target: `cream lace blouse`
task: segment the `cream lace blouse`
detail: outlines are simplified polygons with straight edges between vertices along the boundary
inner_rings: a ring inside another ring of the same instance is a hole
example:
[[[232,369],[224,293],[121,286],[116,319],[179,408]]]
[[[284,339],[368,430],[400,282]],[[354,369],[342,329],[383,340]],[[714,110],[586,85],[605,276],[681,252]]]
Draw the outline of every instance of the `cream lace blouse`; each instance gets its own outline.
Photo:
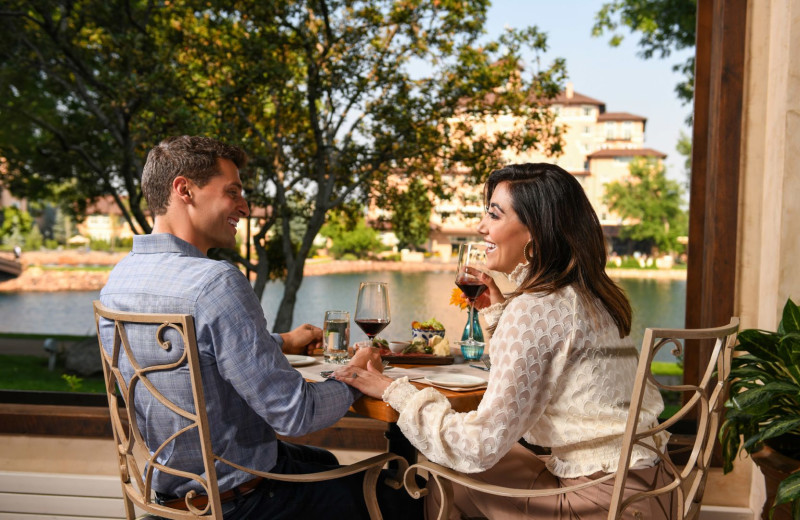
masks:
[[[558,477],[573,478],[594,473],[615,471],[638,359],[637,352],[627,338],[620,339],[616,325],[605,310],[585,303],[570,286],[550,295],[522,294],[511,301],[502,312],[496,305],[486,309],[485,318],[490,324],[498,322],[490,344],[492,367],[486,392],[477,410],[466,413],[454,412],[446,398],[434,388],[419,390],[404,378],[394,381],[383,394],[383,399],[399,412],[398,425],[413,445],[430,460],[463,472],[480,472],[495,465],[520,438],[537,445],[552,448],[547,468]],[[657,390],[650,384],[643,402],[642,425],[652,426],[663,409],[663,402]],[[636,447],[631,463],[636,468],[652,466],[658,457],[644,448]],[[655,439],[656,448],[663,451],[668,438],[666,433]]]

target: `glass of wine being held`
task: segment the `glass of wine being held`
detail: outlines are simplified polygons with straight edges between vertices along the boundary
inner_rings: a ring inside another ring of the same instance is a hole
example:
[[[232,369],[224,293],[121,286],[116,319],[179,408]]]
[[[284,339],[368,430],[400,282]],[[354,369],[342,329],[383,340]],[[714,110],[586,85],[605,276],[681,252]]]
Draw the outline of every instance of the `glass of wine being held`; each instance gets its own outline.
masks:
[[[370,344],[376,335],[389,325],[390,321],[390,313],[387,283],[382,282],[362,282],[359,288],[356,309],[354,319],[355,322],[369,338]]]
[[[485,245],[478,243],[464,243],[459,246],[458,266],[455,283],[462,291],[469,301],[470,307],[469,323],[472,323],[475,301],[487,288],[477,275],[481,272],[486,272],[486,250]],[[469,338],[461,343],[462,347],[475,350],[478,360],[482,355],[484,343],[475,340],[473,336],[473,330],[471,326]],[[462,348],[466,358],[467,349]],[[476,353],[480,349],[480,354]]]

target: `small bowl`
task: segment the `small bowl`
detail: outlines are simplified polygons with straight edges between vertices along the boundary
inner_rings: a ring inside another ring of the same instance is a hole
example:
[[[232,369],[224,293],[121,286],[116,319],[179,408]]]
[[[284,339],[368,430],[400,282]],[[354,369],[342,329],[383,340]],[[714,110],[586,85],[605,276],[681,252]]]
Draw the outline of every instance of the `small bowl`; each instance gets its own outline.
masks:
[[[398,354],[402,353],[405,348],[409,346],[410,342],[408,341],[390,341],[389,344],[389,348],[393,353]]]
[[[420,338],[424,340],[426,345],[428,344],[431,338],[436,336],[445,337],[445,330],[427,330],[412,328],[412,339]]]

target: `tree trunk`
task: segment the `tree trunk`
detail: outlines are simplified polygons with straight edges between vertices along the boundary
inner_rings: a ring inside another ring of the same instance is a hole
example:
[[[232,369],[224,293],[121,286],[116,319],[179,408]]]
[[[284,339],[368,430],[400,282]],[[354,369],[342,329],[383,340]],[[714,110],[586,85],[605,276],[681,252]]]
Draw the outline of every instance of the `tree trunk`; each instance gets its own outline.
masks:
[[[262,301],[266,285],[269,280],[269,262],[267,258],[266,251],[263,247],[256,246],[256,249],[259,255],[259,260],[256,266],[256,277],[253,289],[259,301]]]
[[[293,261],[288,258],[284,292],[273,327],[273,332],[285,332],[292,329],[293,314],[297,293],[302,283],[305,263],[310,252],[313,242],[324,222],[324,218],[329,208],[318,206],[308,222],[308,226],[304,234],[301,246]]]
[[[299,255],[296,260],[292,265],[288,266],[283,297],[280,304],[273,328],[273,332],[286,332],[292,329],[293,313],[296,302],[297,293],[302,283],[304,267],[306,259],[305,256]]]

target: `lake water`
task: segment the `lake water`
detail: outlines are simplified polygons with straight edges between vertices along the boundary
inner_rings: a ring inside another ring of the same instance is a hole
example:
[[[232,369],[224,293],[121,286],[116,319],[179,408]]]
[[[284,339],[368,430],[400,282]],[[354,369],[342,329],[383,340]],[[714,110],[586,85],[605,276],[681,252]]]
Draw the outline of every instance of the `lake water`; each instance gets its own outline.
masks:
[[[294,326],[307,322],[321,326],[325,309],[337,309],[350,311],[352,317],[355,310],[357,291],[360,281],[381,281],[389,283],[392,322],[380,335],[392,339],[410,339],[410,324],[412,320],[424,321],[433,317],[442,322],[448,331],[447,336],[452,341],[459,340],[467,319],[468,311],[449,305],[450,294],[454,287],[452,271],[412,273],[390,272],[360,274],[340,274],[306,277],[299,292],[294,317]],[[91,335],[94,331],[91,302],[100,295],[97,291],[82,292],[28,293],[0,293],[0,332],[51,333]],[[680,328],[684,327],[686,287],[686,281],[639,279],[625,279],[617,280],[627,293],[634,310],[632,334],[633,344],[640,345],[645,327]],[[268,283],[262,304],[269,323],[274,320],[283,290],[282,282]],[[351,342],[359,341],[367,338],[355,324],[351,324]],[[659,358],[666,361],[675,360],[668,352],[661,352]]]

